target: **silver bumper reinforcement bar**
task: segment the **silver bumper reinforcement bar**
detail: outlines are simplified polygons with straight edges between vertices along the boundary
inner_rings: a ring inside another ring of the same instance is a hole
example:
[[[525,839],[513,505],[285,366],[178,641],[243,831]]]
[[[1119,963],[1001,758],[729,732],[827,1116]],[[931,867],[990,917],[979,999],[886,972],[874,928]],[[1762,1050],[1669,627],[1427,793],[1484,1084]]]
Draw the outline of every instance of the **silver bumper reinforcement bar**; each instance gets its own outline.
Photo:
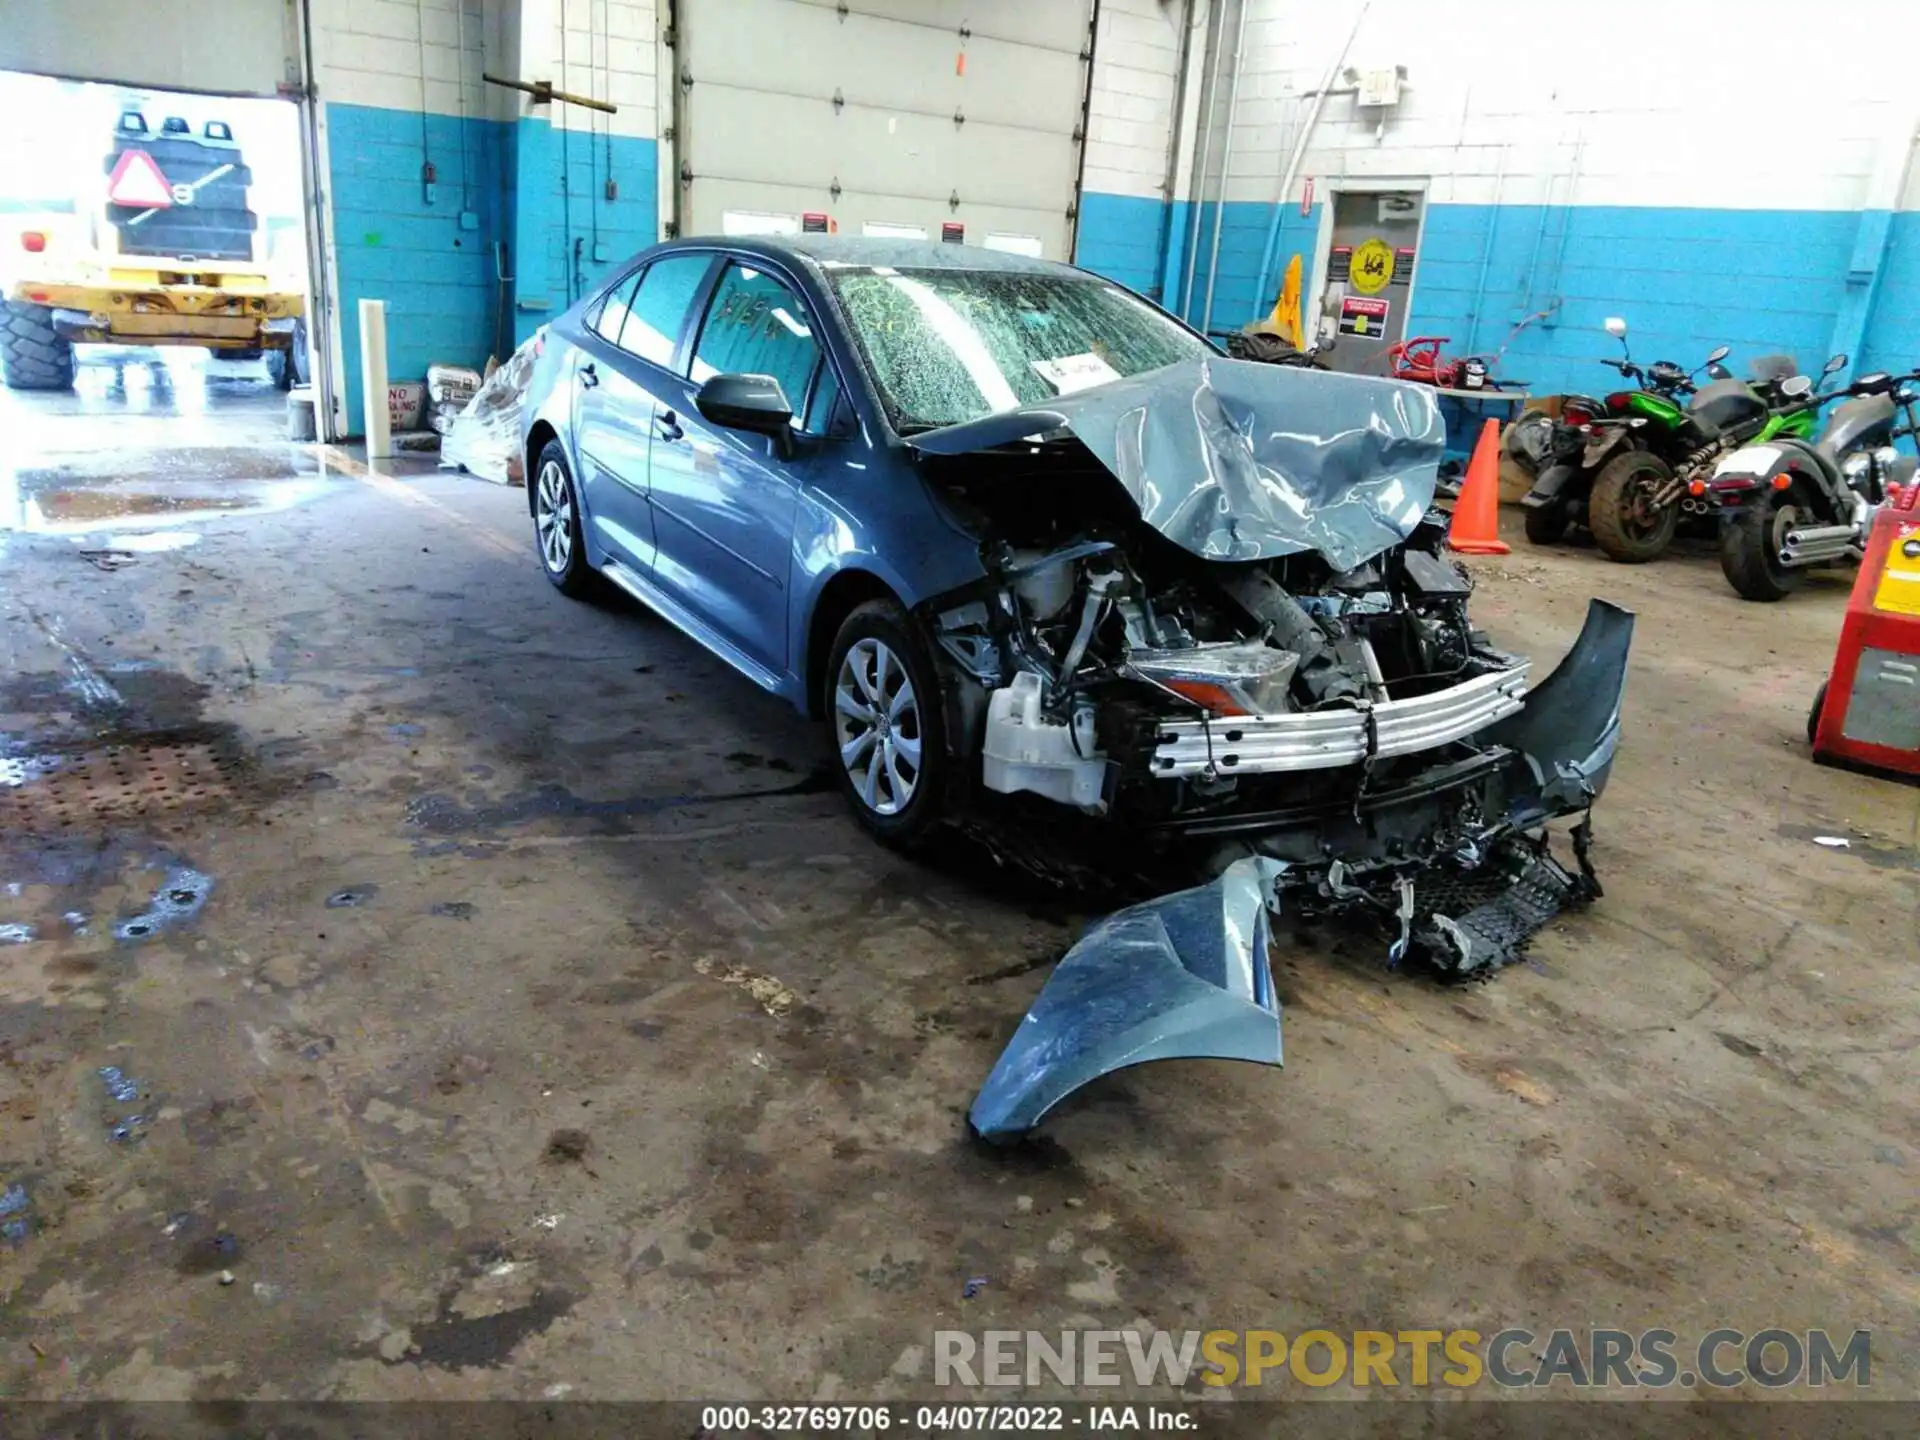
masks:
[[[1467,736],[1523,708],[1529,666],[1523,663],[1511,669],[1492,672],[1438,692],[1404,700],[1391,700],[1360,708],[1163,723],[1152,763],[1155,776],[1169,779],[1203,774],[1275,773],[1341,767],[1373,757],[1384,758],[1430,749]]]

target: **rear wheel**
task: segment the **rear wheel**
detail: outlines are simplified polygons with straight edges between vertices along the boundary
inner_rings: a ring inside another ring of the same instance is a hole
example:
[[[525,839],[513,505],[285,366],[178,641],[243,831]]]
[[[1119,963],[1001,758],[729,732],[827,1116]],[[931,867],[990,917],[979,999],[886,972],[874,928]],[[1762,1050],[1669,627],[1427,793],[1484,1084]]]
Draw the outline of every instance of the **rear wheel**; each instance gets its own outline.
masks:
[[[297,320],[288,348],[266,351],[268,371],[278,389],[287,392],[297,384],[307,384],[309,380],[309,365],[305,321]]]
[[[1631,451],[1608,461],[1595,478],[1589,499],[1589,526],[1599,547],[1610,559],[1624,563],[1641,563],[1657,558],[1671,546],[1677,527],[1679,511],[1676,503],[1657,504],[1654,496],[1672,483],[1672,471],[1663,461],[1645,451]]]
[[[0,300],[0,372],[8,388],[19,390],[67,390],[73,387],[75,370],[71,343],[53,329],[50,308]]]
[[[549,441],[539,455],[532,503],[536,540],[546,578],[563,593],[575,599],[589,598],[595,590],[595,575],[587,561],[580,508],[563,447],[557,440]]]
[[[1779,555],[1788,533],[1809,517],[1789,500],[1780,501],[1771,496],[1747,506],[1722,534],[1721,561],[1723,573],[1734,590],[1744,599],[1763,603],[1779,601],[1799,588],[1802,578],[1799,570],[1781,565]]]

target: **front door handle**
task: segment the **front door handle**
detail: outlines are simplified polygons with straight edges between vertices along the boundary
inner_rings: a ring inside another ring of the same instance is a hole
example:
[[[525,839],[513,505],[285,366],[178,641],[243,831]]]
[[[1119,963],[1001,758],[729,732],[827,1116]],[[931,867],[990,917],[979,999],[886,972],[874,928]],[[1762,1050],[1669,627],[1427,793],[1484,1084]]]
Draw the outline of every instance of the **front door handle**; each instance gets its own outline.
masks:
[[[579,373],[583,387],[589,389],[597,387],[599,382],[595,365],[590,362],[581,367]]]
[[[656,414],[655,421],[659,437],[668,441],[677,441],[684,438],[684,429],[679,425],[675,411],[665,410]]]

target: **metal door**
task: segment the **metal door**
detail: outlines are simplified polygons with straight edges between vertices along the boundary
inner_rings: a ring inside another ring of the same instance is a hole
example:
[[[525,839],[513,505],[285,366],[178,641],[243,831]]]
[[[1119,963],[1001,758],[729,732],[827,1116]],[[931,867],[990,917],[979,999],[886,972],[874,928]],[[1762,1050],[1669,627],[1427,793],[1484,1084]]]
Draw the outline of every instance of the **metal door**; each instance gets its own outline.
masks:
[[[615,286],[585,327],[574,375],[575,437],[585,508],[598,545],[643,573],[650,573],[656,560],[656,523],[649,491],[650,454],[658,428],[658,398],[675,390],[671,366],[688,318],[714,260],[712,254],[699,252],[660,259]]]
[[[1424,197],[1418,191],[1336,192],[1330,256],[1322,285],[1318,320],[1319,334],[1336,342],[1325,358],[1334,369],[1350,373],[1387,374],[1386,349],[1404,338]]]
[[[814,452],[803,442],[729,429],[703,419],[694,401],[698,387],[718,373],[768,374],[780,382],[796,414],[795,435],[808,429],[808,402],[825,359],[803,302],[784,278],[743,259],[734,259],[717,278],[690,346],[685,375],[660,391],[650,462],[650,488],[658,536],[654,580],[758,665],[777,675],[787,664],[789,574],[798,488]]]
[[[682,0],[673,59],[679,73],[680,221],[686,235],[821,228],[859,236],[867,225],[910,227],[927,235],[1069,258],[1090,32],[1089,0],[863,0],[857,8],[805,0]]]

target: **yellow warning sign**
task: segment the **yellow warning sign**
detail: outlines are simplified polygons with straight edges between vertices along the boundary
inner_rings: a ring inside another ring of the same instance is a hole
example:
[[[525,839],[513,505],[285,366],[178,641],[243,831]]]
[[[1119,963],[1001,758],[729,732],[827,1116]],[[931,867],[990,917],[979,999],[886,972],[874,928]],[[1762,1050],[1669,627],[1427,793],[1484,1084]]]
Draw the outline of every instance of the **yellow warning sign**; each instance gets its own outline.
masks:
[[[1378,237],[1372,237],[1356,247],[1351,255],[1349,282],[1353,289],[1364,295],[1373,295],[1383,290],[1392,282],[1395,268],[1395,253],[1391,246]]]

